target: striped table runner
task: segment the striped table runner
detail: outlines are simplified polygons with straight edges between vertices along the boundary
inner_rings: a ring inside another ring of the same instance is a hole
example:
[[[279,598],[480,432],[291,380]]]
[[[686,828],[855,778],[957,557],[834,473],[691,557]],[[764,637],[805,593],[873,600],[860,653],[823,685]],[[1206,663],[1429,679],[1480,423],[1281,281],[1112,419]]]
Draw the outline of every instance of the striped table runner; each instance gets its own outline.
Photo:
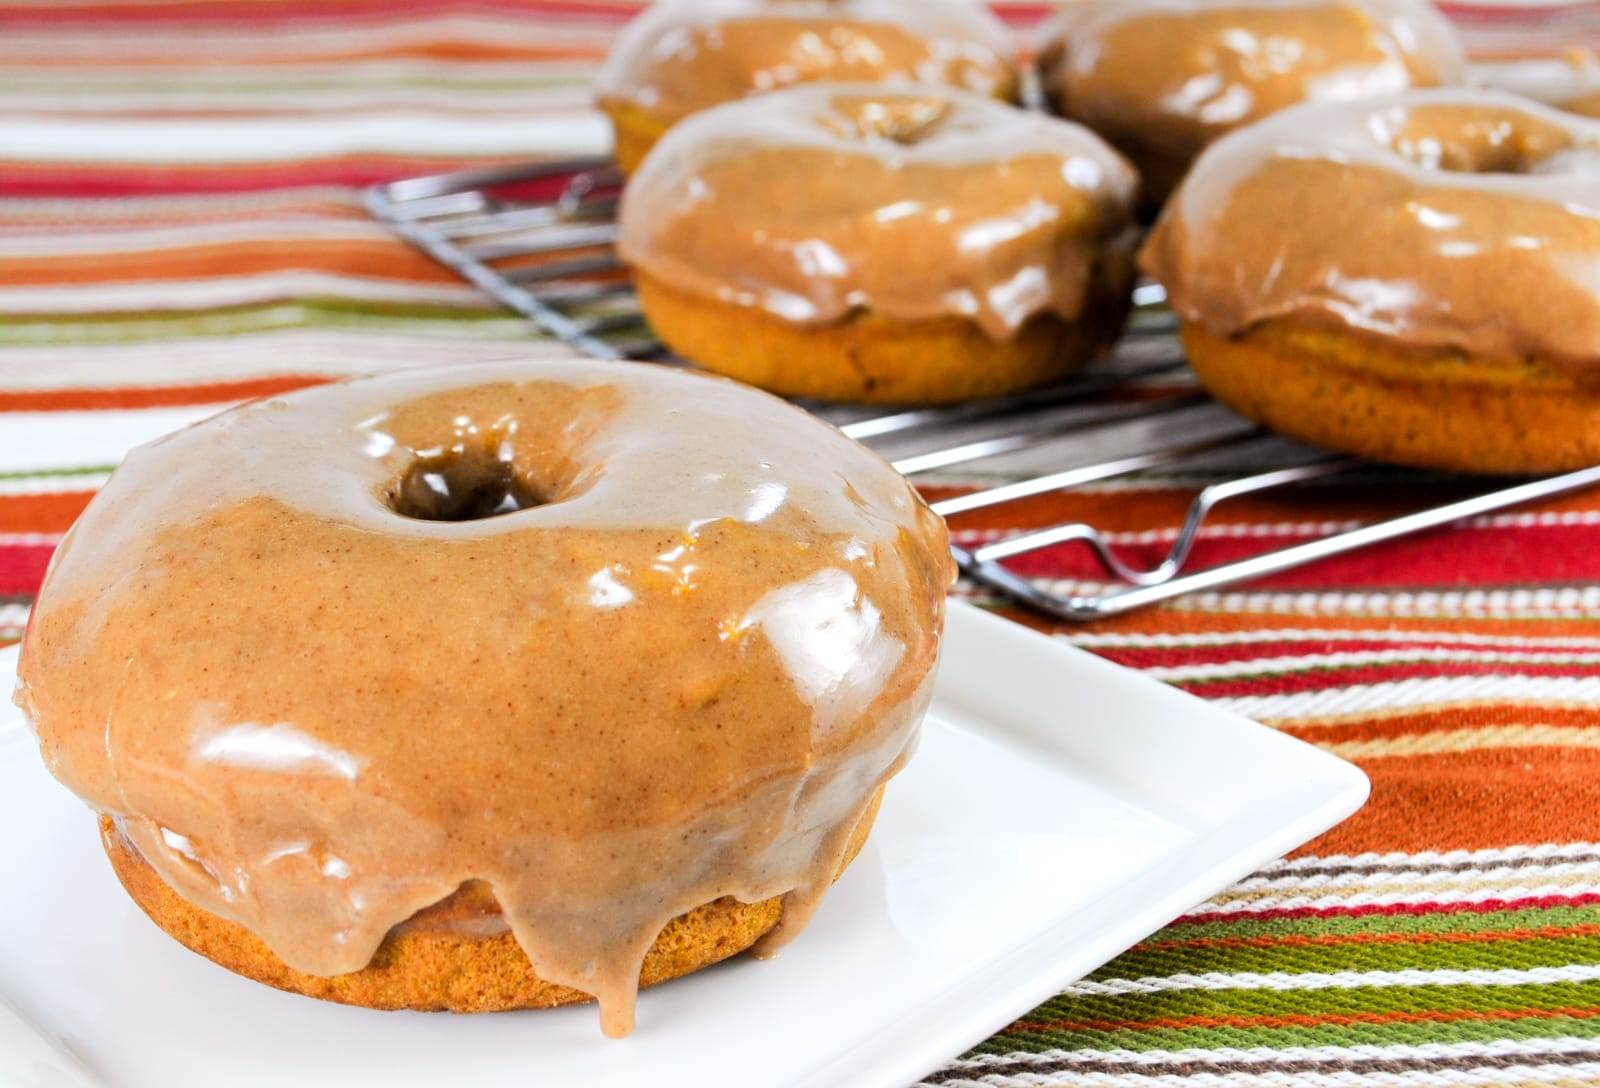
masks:
[[[1360,762],[1376,784],[1371,805],[1333,833],[1201,906],[925,1081],[936,1085],[1543,1085],[1600,1083],[1600,493],[1482,519],[1451,533],[1375,549],[1237,590],[1211,593],[1098,626],[1047,631]],[[605,133],[585,105],[588,72],[637,3],[614,0],[80,0],[0,3],[0,642],[17,638],[52,548],[127,447],[240,399],[384,367],[474,360],[549,350],[516,321],[365,219],[356,192],[366,182],[463,165],[596,149]],[[1443,490],[1372,479],[1226,505],[1205,532],[1196,561],[1210,564],[1436,500]],[[1048,496],[953,525],[964,543],[1072,517],[1096,521],[1132,554],[1164,552],[1202,478],[1146,476],[1117,486]],[[1600,38],[1600,7],[1537,4],[1516,13],[1453,7],[1479,53],[1521,55]],[[1068,548],[1027,557],[1020,570],[1063,587],[1098,577],[1085,554]],[[1042,4],[1003,4],[1003,15],[1021,27],[1038,20]]]

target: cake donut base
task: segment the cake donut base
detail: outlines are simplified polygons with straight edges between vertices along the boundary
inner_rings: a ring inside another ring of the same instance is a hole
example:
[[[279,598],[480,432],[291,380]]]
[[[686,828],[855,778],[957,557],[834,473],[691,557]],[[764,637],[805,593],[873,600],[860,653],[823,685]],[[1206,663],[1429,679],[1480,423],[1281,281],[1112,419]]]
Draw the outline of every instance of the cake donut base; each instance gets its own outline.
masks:
[[[190,950],[235,973],[275,988],[327,1001],[375,1009],[477,1013],[553,1007],[594,1001],[588,993],[540,980],[511,933],[498,925],[499,909],[486,885],[470,884],[392,931],[366,969],[326,979],[290,969],[247,929],[193,905],[165,883],[107,817],[100,818],[100,833],[105,852],[126,892],[158,927]],[[684,976],[748,950],[779,923],[784,910],[781,897],[748,904],[727,896],[669,921],[646,956],[640,979],[642,987]],[[856,825],[841,865],[840,874],[863,849],[883,799],[881,786]],[[500,930],[478,938],[468,934],[473,922]]]
[[[1580,381],[1565,369],[1540,358],[1478,358],[1451,351],[1396,348],[1361,335],[1280,321],[1264,323],[1239,336],[1225,338],[1186,322],[1181,335],[1191,365],[1209,392],[1239,413],[1278,432],[1312,444],[1381,461],[1426,468],[1488,474],[1520,474],[1568,471],[1600,463],[1600,383]]]
[[[953,316],[910,321],[892,319],[870,312],[857,312],[840,322],[818,326],[793,324],[759,310],[685,294],[642,272],[636,278],[641,303],[652,329],[675,352],[713,371],[788,397],[867,403],[940,404],[1008,394],[1070,376],[1111,342],[1126,318],[1126,302],[1095,304],[1091,315],[1071,324],[1051,314],[1036,314],[1010,339],[996,342],[969,319]]]
[[[635,105],[622,102],[602,102],[601,109],[610,117],[614,132],[614,153],[618,167],[623,174],[630,175],[635,172],[655,143],[664,135],[674,122]]]

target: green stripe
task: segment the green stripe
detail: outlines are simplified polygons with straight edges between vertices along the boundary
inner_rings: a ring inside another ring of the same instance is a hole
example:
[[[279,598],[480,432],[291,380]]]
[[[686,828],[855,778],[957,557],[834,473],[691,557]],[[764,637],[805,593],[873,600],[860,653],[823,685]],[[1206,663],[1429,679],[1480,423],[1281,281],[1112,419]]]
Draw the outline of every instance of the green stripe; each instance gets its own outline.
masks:
[[[1133,1051],[1267,1047],[1271,1048],[1374,1045],[1419,1045],[1567,1037],[1600,1038],[1600,1019],[1554,1018],[1488,1022],[1424,1023],[1265,1029],[1219,1028],[1020,1033],[997,1036],[977,1046],[970,1054],[1002,1054],[1060,1049],[1128,1050]]]
[[[1534,929],[1546,926],[1600,925],[1600,905],[1533,907],[1496,911],[1442,911],[1413,914],[1373,914],[1353,916],[1314,916],[1266,919],[1242,914],[1228,919],[1172,925],[1150,937],[1148,941],[1238,938],[1405,933],[1446,933]]]
[[[7,315],[0,318],[0,346],[77,346],[146,342],[187,337],[216,337],[295,329],[379,331],[427,336],[468,336],[476,338],[512,338],[535,335],[529,323],[497,309],[382,303],[329,298],[261,303],[198,312],[78,315]]]
[[[39,470],[12,470],[0,471],[0,480],[51,479],[62,477],[77,477],[99,475],[111,472],[115,466],[111,465],[97,465],[80,467],[54,468]]]
[[[1350,945],[1331,947],[1280,947],[1268,949],[1201,949],[1125,954],[1090,976],[1096,979],[1161,977],[1174,974],[1368,971],[1418,969],[1480,969],[1525,968],[1600,962],[1600,942],[1592,937],[1461,943]]]
[[[1416,1011],[1475,1011],[1600,1006],[1600,982],[1554,982],[1503,986],[1443,985],[1372,987],[1285,991],[1263,990],[1187,990],[1100,996],[1060,996],[1039,1007],[1031,1018],[1080,1021],[1093,1020],[1127,1021],[1226,1016],[1340,1015]]]

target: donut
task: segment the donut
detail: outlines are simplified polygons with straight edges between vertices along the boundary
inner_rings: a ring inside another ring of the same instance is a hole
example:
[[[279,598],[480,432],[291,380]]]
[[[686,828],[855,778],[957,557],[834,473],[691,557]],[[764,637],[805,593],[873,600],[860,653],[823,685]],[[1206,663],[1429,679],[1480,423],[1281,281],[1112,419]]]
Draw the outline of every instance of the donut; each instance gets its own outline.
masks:
[[[835,401],[945,403],[1006,393],[1064,376],[1116,339],[1126,316],[1137,233],[1131,207],[1136,181],[1133,170],[1103,142],[1080,126],[948,88],[816,83],[717,107],[682,123],[661,142],[629,184],[620,212],[619,253],[634,271],[645,316],[667,346],[698,365],[786,395]]]
[[[1160,218],[1141,256],[1144,269],[1166,287],[1193,368],[1212,393],[1247,417],[1315,445],[1403,465],[1497,474],[1561,471],[1600,461],[1600,123],[1499,92],[1452,90],[1419,91],[1363,104],[1305,104],[1225,138],[1204,154]]]
[[[1019,80],[1014,44],[1004,26],[975,0],[661,0],[627,26],[596,76],[597,103],[613,122],[617,160],[625,173],[634,170],[654,143],[673,125],[694,113],[733,100],[798,83],[828,81],[937,83],[1009,100],[1018,98]]]
[[[134,451],[89,506],[56,554],[24,637],[18,695],[51,773],[101,815],[102,845],[134,902],[179,942],[237,973],[293,992],[375,1008],[486,1011],[598,1000],[607,1034],[630,1031],[636,990],[750,949],[764,955],[796,936],[868,833],[885,783],[910,757],[930,697],[952,567],[944,525],[885,462],[800,409],[720,378],[649,365],[551,359],[403,371],[257,401]]]
[[[1039,52],[1041,84],[1055,110],[1094,129],[1130,158],[1140,170],[1147,208],[1164,201],[1201,151],[1219,137],[1281,109],[1308,100],[1354,100],[1463,81],[1464,61],[1451,27],[1427,0],[1079,0],[1066,6],[1044,31]]]

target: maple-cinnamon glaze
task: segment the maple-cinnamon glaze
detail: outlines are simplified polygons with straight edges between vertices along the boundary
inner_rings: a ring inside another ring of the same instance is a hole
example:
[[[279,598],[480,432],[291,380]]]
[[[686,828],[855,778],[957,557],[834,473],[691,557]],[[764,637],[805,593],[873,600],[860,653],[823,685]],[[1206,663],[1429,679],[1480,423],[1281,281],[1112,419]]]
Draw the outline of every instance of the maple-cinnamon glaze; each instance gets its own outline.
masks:
[[[1066,5],[1042,35],[1041,74],[1048,97],[1063,114],[1090,126],[1129,156],[1142,171],[1146,201],[1157,203],[1171,191],[1194,158],[1218,137],[1300,101],[1358,100],[1414,88],[1460,83],[1465,65],[1449,24],[1427,0],[1077,0]]]
[[[839,868],[859,818],[910,753],[930,694],[951,567],[943,524],[882,460],[796,408],[726,381],[640,365],[560,360],[408,371],[259,401],[134,451],[59,548],[33,614],[20,661],[20,696],[52,773],[102,813],[178,897],[257,936],[290,970],[317,977],[363,971],[392,930],[466,886],[481,889],[467,920],[508,924],[538,977],[596,996],[609,1034],[627,1032],[644,955],[667,922],[728,895],[748,903],[786,896],[773,948],[801,928]]]

